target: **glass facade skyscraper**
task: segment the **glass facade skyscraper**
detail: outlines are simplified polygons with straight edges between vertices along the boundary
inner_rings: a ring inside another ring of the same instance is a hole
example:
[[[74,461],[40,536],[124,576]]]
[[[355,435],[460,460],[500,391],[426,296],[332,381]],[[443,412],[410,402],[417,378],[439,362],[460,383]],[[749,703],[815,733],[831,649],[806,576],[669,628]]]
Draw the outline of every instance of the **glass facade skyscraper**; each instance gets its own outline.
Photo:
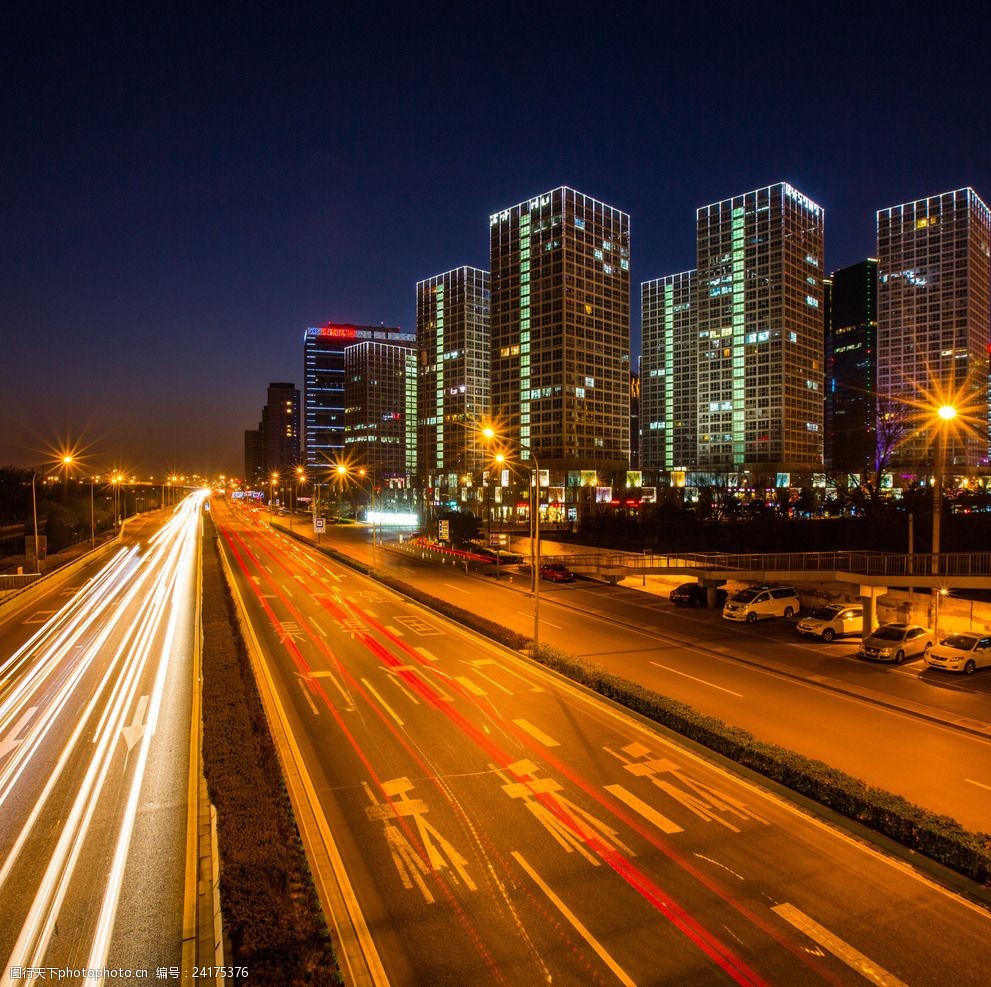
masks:
[[[518,446],[523,461],[535,456],[542,470],[625,470],[629,462],[630,396],[630,230],[628,214],[563,186],[490,215],[492,374],[492,411],[506,435],[508,448]]]
[[[905,466],[933,464],[936,444],[935,409],[944,403],[954,403],[970,426],[947,430],[946,466],[977,467],[989,453],[986,433],[988,398],[989,290],[989,252],[991,225],[988,208],[970,187],[879,210],[877,216],[878,276],[878,397],[908,410],[910,432],[898,450],[898,461]]]
[[[412,450],[408,448],[409,424],[416,421],[416,351],[412,346],[383,341],[364,341],[345,347],[345,394],[344,429],[345,461],[352,466],[368,468],[377,480],[400,479],[405,482],[412,474],[411,463],[415,463],[415,430]],[[409,386],[411,377],[415,386]]]
[[[859,473],[872,467],[875,461],[877,398],[877,259],[867,259],[857,264],[835,271],[825,282],[825,301],[824,316],[826,378],[824,464],[831,471]]]
[[[671,471],[695,469],[697,457],[696,449],[698,337],[696,317],[697,272],[693,270],[641,283],[642,335],[641,382],[641,443],[640,464],[642,469]]]
[[[698,338],[697,391],[697,459],[700,470],[737,472],[744,469],[764,475],[821,468],[823,449],[823,315],[824,212],[821,207],[787,183],[779,183],[697,209],[697,316]]]
[[[422,477],[446,475],[455,477],[452,485],[456,485],[458,474],[474,474],[484,469],[489,455],[477,430],[490,409],[490,293],[489,272],[465,266],[420,281],[417,285],[417,385],[418,389],[417,434],[418,473]]]
[[[413,346],[415,334],[401,332],[397,327],[359,326],[349,324],[329,323],[323,326],[307,328],[304,334],[303,439],[305,460],[307,467],[325,467],[343,460],[345,452],[345,348],[359,341],[370,340],[393,342]]]

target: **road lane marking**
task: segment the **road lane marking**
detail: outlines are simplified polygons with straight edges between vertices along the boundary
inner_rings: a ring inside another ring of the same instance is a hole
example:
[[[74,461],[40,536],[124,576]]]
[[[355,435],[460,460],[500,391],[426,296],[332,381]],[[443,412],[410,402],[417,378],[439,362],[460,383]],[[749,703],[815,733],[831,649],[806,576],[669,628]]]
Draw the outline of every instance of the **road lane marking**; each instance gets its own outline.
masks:
[[[314,617],[311,616],[308,618],[310,622],[320,635],[326,638],[327,634],[321,626]]]
[[[465,595],[471,595],[471,592],[462,588],[449,583],[444,583],[443,585],[458,592],[462,593]]]
[[[561,745],[555,740],[525,719],[514,719],[513,723],[540,743],[546,747],[554,747]]]
[[[314,715],[319,715],[319,711],[313,699],[303,677],[297,677],[297,681],[305,698],[311,709]]]
[[[772,906],[772,911],[839,959],[866,979],[880,987],[907,987],[902,981],[876,964],[863,954],[819,924],[789,903]]]
[[[378,701],[385,710],[395,721],[400,727],[404,726],[404,722],[399,716],[376,690],[368,679],[363,678],[361,680],[366,687]]]
[[[560,625],[557,625],[543,618],[540,618],[540,622],[541,626],[548,626],[557,629],[562,629]],[[530,618],[533,616],[532,611],[526,612],[517,610],[516,613],[522,616]]]
[[[493,686],[499,689],[509,696],[514,695],[513,691],[502,684],[481,670],[482,666],[496,664],[492,659],[482,659],[480,660],[465,660],[465,663],[472,667],[476,675],[487,681]]]
[[[518,851],[513,851],[512,855],[528,875],[562,915],[582,937],[621,983],[630,987],[635,987],[635,983],[575,915],[543,880]]]
[[[440,660],[425,648],[421,647],[415,647],[414,650],[429,661],[435,662]]]
[[[973,785],[989,790],[991,790],[991,786],[975,780],[967,778],[965,778],[964,781]]]
[[[684,829],[626,789],[619,785],[607,785],[604,789],[666,834],[682,833]]]
[[[682,676],[697,682],[730,694],[739,698],[743,698],[742,694],[688,674],[677,669],[672,668],[653,661],[649,662],[656,667]]]
[[[397,628],[390,625],[386,625],[386,629],[389,633],[391,635],[395,637],[400,637],[404,636],[403,632]]]
[[[53,615],[58,611],[54,610],[46,610],[44,611],[35,611],[31,618],[23,621],[22,624],[43,624]]]
[[[471,679],[466,676],[455,676],[454,680],[460,684],[465,689],[469,692],[477,696],[484,696],[488,694],[480,687],[475,684]]]
[[[282,589],[286,596],[293,599],[293,595],[289,589],[288,585],[283,585]]]

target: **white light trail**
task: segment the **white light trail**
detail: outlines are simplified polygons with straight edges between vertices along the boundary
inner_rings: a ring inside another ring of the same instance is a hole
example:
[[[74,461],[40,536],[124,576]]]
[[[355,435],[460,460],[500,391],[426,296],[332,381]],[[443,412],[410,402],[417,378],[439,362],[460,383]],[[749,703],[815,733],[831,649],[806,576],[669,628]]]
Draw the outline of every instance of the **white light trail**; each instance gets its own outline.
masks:
[[[79,860],[106,856],[110,863],[93,929],[80,936],[82,949],[89,950],[88,968],[105,968],[151,744],[164,699],[164,686],[184,606],[195,590],[195,562],[203,496],[187,498],[141,556],[136,550],[120,554],[3,666],[14,684],[0,705],[0,740],[16,736],[17,743],[5,743],[6,762],[0,768],[0,808],[31,766],[33,776],[48,777],[11,847],[2,848],[1,890],[45,814],[46,805],[58,787],[74,785],[59,834],[0,981],[0,985],[10,984],[13,966],[46,966],[46,953],[76,879]],[[115,801],[122,781],[124,793],[116,838],[111,844],[96,844],[90,825],[99,804]],[[74,723],[54,764],[34,764],[58,737],[68,719]],[[148,716],[134,757],[124,739],[130,724],[138,722],[138,705]],[[20,735],[31,707],[39,708],[24,736]],[[86,760],[73,779],[67,768],[83,756]],[[104,797],[109,781],[114,782],[114,798]],[[150,695],[146,684],[149,671],[154,675]],[[107,647],[111,639],[117,642],[111,655]],[[92,898],[92,887],[82,893]]]

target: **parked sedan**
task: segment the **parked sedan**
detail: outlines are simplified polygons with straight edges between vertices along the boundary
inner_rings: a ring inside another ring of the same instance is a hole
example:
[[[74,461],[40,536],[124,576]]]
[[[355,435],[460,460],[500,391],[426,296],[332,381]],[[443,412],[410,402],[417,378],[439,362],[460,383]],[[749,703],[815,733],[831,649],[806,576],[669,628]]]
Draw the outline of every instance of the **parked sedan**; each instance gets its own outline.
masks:
[[[932,647],[926,657],[927,664],[934,668],[971,675],[978,667],[991,666],[991,637],[972,633],[959,633],[950,635]]]
[[[861,657],[900,664],[907,658],[927,655],[933,644],[933,631],[920,626],[906,623],[889,623],[880,626],[863,642],[858,653]]]
[[[669,593],[669,600],[679,606],[704,607],[708,605],[708,591],[706,587],[698,583],[687,583],[679,585]],[[716,607],[721,609],[725,603],[727,596],[727,591],[720,587],[716,589]]]
[[[863,607],[839,604],[818,608],[798,622],[796,629],[800,634],[819,638],[826,643],[837,637],[861,634],[863,629]]]
[[[547,563],[540,566],[539,573],[541,578],[554,582],[569,582],[574,581],[575,577],[569,568],[561,563]]]

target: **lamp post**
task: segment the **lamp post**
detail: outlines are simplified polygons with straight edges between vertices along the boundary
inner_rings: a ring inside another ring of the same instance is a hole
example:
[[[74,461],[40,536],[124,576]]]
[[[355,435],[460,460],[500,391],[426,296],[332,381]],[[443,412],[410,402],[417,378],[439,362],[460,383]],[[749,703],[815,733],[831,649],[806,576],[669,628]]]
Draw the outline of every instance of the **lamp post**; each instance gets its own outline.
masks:
[[[67,497],[69,472],[69,468],[75,458],[70,454],[66,454],[61,457],[61,462],[63,469],[64,492],[63,501],[67,504]]]
[[[39,539],[38,530],[35,480],[36,482],[37,471],[32,471],[32,506],[33,518],[34,540],[34,548],[36,568],[36,573],[40,575]]]
[[[530,540],[532,583],[534,604],[533,611],[533,656],[539,652],[540,559],[540,469],[538,460],[532,448],[520,442],[520,451],[528,453],[533,462],[533,498],[531,502],[531,528],[532,536]],[[493,428],[487,427],[482,429],[482,435],[490,442],[497,436]]]
[[[273,516],[273,506],[275,485],[279,479],[279,474],[276,472],[272,472],[270,476],[270,488],[269,507],[270,523]]]
[[[951,423],[957,416],[957,409],[951,405],[944,405],[937,409],[938,421],[938,437],[936,463],[934,471],[933,484],[932,556],[932,573],[935,577],[941,574],[940,559],[940,533],[942,506],[942,493],[943,475],[945,468],[946,444],[946,432]],[[939,602],[939,589],[935,584],[932,588],[933,602],[933,635],[938,642]]]
[[[91,517],[91,549],[95,548],[95,510],[94,487],[95,481],[99,478],[91,476],[90,484]]]

